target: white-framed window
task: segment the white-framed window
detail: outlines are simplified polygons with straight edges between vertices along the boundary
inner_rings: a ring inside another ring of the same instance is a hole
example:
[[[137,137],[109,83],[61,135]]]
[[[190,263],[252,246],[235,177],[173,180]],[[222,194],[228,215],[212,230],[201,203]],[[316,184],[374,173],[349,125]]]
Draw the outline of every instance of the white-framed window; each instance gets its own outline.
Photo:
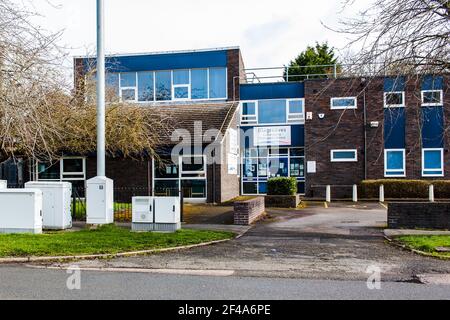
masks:
[[[401,107],[405,107],[405,92],[401,91],[397,92],[385,92],[384,95],[384,107],[387,108]]]
[[[241,114],[241,124],[249,125],[250,124],[256,124],[258,123],[258,119],[257,106],[258,102],[256,101],[246,101],[241,103],[241,108],[240,106]]]
[[[181,177],[184,178],[202,178],[206,177],[206,157],[204,156],[182,156],[181,159]]]
[[[442,106],[443,104],[443,91],[441,90],[423,90],[425,91],[421,91],[421,96],[422,106]]]
[[[406,177],[406,158],[405,149],[385,149],[384,159],[385,167],[385,177]]]
[[[422,176],[427,177],[444,177],[444,149],[440,148],[423,148],[422,151]]]
[[[216,67],[212,68],[189,69],[171,70],[145,71],[133,72],[107,73],[107,85],[110,90],[116,90],[121,100],[125,102],[136,102],[141,103],[175,101],[202,100],[215,100],[220,101],[228,99],[228,73],[226,67]]]
[[[174,70],[172,73],[172,100],[191,100],[191,70]]]
[[[240,101],[241,119],[241,125],[274,125],[297,124],[303,124],[305,120],[305,99],[301,98],[296,99],[276,99],[254,100]]]
[[[137,100],[137,92],[138,94],[137,85],[138,80],[137,77],[137,73],[135,72],[129,72],[125,73],[120,73],[119,76],[120,89],[119,92],[121,100],[125,102],[136,102]]]
[[[179,196],[180,190],[183,194],[184,198],[191,202],[205,202],[207,198],[207,191],[206,156],[179,156],[174,164],[170,158],[166,158],[163,165],[158,165],[154,159],[153,162],[154,173],[153,178],[153,194],[156,196]]]
[[[288,111],[287,109],[288,118],[287,116],[288,120],[289,123],[296,122],[304,121],[305,117],[305,100],[303,99],[290,99],[287,101],[287,105]]]
[[[336,98],[331,98],[330,104],[331,110],[353,109],[357,109],[357,97],[338,97]]]
[[[331,150],[331,162],[357,162],[358,160],[358,151],[355,149],[347,149],[343,150],[341,149],[339,150]]]
[[[64,157],[58,162],[52,164],[39,161],[36,161],[36,181],[82,181],[86,180],[86,159],[81,157]]]

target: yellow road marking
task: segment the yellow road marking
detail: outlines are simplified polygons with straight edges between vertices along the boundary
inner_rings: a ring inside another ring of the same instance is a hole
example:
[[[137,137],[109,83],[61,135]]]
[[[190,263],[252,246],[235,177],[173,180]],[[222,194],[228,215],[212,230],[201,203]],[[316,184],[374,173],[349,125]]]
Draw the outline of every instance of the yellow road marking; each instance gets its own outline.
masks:
[[[388,208],[385,204],[380,202],[380,205],[386,209],[388,209]]]
[[[327,210],[328,208],[328,203],[326,202],[324,202],[324,206]]]

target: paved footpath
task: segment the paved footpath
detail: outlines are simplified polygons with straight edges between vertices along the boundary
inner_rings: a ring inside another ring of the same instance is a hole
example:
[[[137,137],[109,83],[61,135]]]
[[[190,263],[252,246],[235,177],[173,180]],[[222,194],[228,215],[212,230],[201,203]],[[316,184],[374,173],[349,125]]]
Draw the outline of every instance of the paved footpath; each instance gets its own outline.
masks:
[[[113,260],[83,261],[77,264],[84,268],[110,268],[155,269],[183,270],[211,270],[228,271],[238,277],[288,278],[326,280],[366,281],[368,268],[380,268],[382,281],[389,282],[416,282],[419,274],[450,274],[450,262],[420,256],[386,244],[383,235],[383,230],[386,226],[387,214],[385,208],[375,203],[357,206],[335,203],[327,209],[323,206],[311,207],[300,211],[284,210],[269,210],[272,220],[268,222],[259,223],[242,238],[218,245],[148,256],[122,258]],[[57,265],[52,265],[66,267],[69,264]]]

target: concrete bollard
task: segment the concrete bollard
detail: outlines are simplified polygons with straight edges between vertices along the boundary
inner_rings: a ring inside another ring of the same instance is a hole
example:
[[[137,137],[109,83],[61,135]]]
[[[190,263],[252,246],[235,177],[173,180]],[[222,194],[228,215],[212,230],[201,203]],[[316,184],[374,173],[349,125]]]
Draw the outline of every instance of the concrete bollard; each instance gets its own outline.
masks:
[[[384,185],[380,185],[379,197],[380,199],[378,200],[382,203],[386,202],[385,201]]]
[[[332,186],[328,185],[326,187],[326,202],[331,203],[331,187]]]
[[[353,202],[358,202],[358,187],[359,186],[355,185],[353,187]]]
[[[430,185],[429,188],[429,201],[431,202],[435,202],[434,191],[434,185]]]

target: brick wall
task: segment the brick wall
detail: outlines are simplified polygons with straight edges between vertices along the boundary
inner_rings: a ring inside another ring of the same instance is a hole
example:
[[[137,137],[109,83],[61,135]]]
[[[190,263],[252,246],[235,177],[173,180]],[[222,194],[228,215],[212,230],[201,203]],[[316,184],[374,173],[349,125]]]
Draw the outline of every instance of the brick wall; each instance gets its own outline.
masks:
[[[424,203],[416,202],[414,203],[390,203],[388,211],[388,223],[390,229],[414,229],[418,228],[429,229],[441,229],[450,230],[450,203]]]
[[[306,120],[305,135],[306,161],[317,161],[317,174],[307,174],[306,181],[306,195],[310,197],[325,197],[325,187],[312,188],[319,185],[349,185],[341,188],[332,188],[332,198],[351,197],[352,191],[351,185],[356,184],[365,179],[384,179],[384,78],[380,78],[366,79],[311,80],[305,82],[305,90],[306,112],[313,112],[313,120]],[[405,133],[406,149],[406,165],[407,179],[434,179],[422,177],[421,124],[421,78],[414,77],[407,79],[405,92],[406,104],[406,129]],[[358,163],[331,163],[330,154],[331,149],[358,149]],[[331,110],[329,100],[333,97],[349,97],[358,96],[358,110]],[[444,120],[447,127],[449,122],[446,118],[450,113],[450,94],[448,84],[450,78],[447,74],[444,78]],[[446,130],[444,159],[445,165],[445,178],[450,177],[450,154],[449,150],[450,130]],[[370,122],[378,122],[379,126],[375,129],[370,126]],[[364,101],[366,108],[366,123],[364,123]],[[326,116],[323,120],[318,117],[321,112]],[[368,150],[364,153],[365,142]]]
[[[238,49],[231,49],[233,50],[228,50],[227,54],[228,82],[228,100],[233,101],[239,101],[240,93],[240,89],[239,85],[241,77],[245,76],[244,67],[241,51]]]
[[[265,213],[265,205],[263,196],[246,201],[240,202],[236,202],[234,205],[234,224],[239,225],[250,225],[260,219]]]
[[[352,185],[361,181],[364,177],[364,123],[361,90],[363,89],[360,79],[342,79],[334,81],[322,80],[313,80],[305,82],[305,90],[306,112],[313,112],[313,120],[306,120],[305,132],[306,161],[316,161],[318,173],[306,175],[306,195],[310,197],[323,197],[325,193],[325,187],[313,187],[323,185]],[[329,100],[333,97],[351,97],[358,96],[358,110],[331,110]],[[332,163],[330,153],[331,149],[358,149],[358,162],[346,162]],[[352,197],[352,188],[334,188],[334,197]],[[322,119],[318,118],[320,113],[326,116]]]
[[[151,192],[152,180],[151,181],[152,169],[152,165],[151,161],[142,161],[127,159],[115,159],[107,158],[106,163],[106,176],[114,180],[115,188],[142,188]],[[96,158],[91,157],[86,160],[86,171],[87,179],[89,179],[96,176]]]

